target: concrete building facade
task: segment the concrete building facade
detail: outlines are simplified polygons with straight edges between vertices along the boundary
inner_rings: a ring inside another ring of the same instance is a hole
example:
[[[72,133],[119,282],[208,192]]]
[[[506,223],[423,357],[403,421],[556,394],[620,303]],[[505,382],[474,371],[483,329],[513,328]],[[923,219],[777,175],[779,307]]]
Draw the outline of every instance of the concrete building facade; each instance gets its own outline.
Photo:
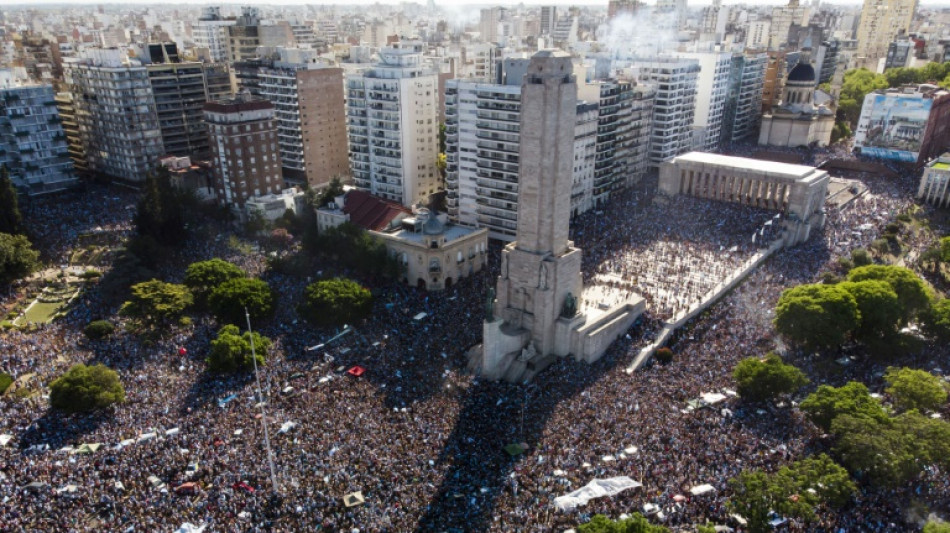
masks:
[[[781,105],[773,107],[772,111],[762,116],[759,140],[759,144],[786,147],[795,147],[812,145],[827,146],[830,142],[835,120],[835,113],[833,107],[829,107],[830,101],[823,103],[816,98],[816,75],[813,67],[806,59],[795,67],[789,74],[786,82]]]
[[[786,231],[785,244],[789,246],[808,240],[812,232],[821,228],[825,220],[823,209],[830,179],[827,172],[812,167],[700,152],[690,152],[663,164],[660,169],[659,192],[668,195],[682,194],[782,211],[785,215],[783,223]]]
[[[745,52],[745,54],[732,54],[728,93],[723,116],[722,144],[745,141],[755,134],[759,127],[761,117],[760,113],[767,60],[766,53]]]
[[[376,195],[409,206],[420,202],[428,203],[429,197],[443,188],[437,167],[439,125],[438,120],[438,74],[423,65],[420,44],[402,43],[397,46],[380,51],[380,62],[364,72],[347,76],[346,81],[350,166],[355,186]]]
[[[124,50],[93,48],[84,51],[80,57],[64,59],[65,85],[74,96],[73,105],[87,171],[134,183],[144,182],[147,173],[155,167],[160,157],[165,153],[158,114],[146,67],[140,60],[128,58]]]
[[[228,60],[229,54],[229,34],[228,27],[234,25],[237,21],[224,19],[220,13],[220,6],[209,6],[204,8],[200,17],[192,26],[192,36],[196,48],[207,49],[209,59],[214,62],[224,62]]]
[[[681,58],[663,58],[656,60],[636,60],[634,64],[638,81],[653,87],[655,91],[649,159],[651,168],[656,168],[664,161],[691,150],[692,146],[692,126],[694,122],[697,87],[700,66],[696,60]]]
[[[61,121],[58,113],[52,86],[43,84],[22,84],[8,85],[3,82],[3,75],[0,71],[0,166],[5,166],[15,187],[29,196],[44,194],[62,190],[75,185],[76,179]]]
[[[950,207],[950,163],[950,152],[947,152],[928,163],[925,167],[920,180],[917,196],[920,200],[939,207]]]
[[[918,2],[917,0],[865,0],[863,6],[856,36],[857,42],[857,49],[854,55],[855,67],[865,67],[872,71],[878,71],[879,62],[886,57],[890,43],[900,34],[905,34],[909,33]]]
[[[348,178],[349,164],[347,149],[343,70],[317,58],[316,52],[312,50],[278,48],[272,61],[259,68],[259,96],[274,104],[281,158],[285,179],[308,183],[312,187],[325,187],[333,177]]]
[[[692,146],[694,150],[715,151],[721,146],[724,114],[729,91],[732,62],[732,54],[725,52],[682,53],[683,57],[696,60],[701,68],[697,77],[695,107],[692,128]]]
[[[220,205],[235,208],[243,208],[248,198],[280,193],[284,189],[273,104],[265,100],[240,98],[204,104],[204,113],[211,142],[214,192]]]

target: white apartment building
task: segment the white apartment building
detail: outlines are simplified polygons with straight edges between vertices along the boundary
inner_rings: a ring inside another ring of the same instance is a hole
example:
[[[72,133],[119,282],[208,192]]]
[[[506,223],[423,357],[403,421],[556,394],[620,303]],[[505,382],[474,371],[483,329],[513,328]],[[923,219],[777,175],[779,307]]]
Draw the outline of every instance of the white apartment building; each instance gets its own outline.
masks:
[[[138,60],[129,58],[124,50],[92,48],[83,51],[80,57],[66,59],[63,64],[65,84],[74,97],[73,104],[78,131],[88,170],[133,183],[143,183],[147,173],[153,169],[164,152],[163,140],[155,100],[151,89],[147,68]]]
[[[694,122],[698,78],[700,66],[697,60],[685,58],[659,58],[657,59],[635,59],[632,64],[632,69],[636,74],[638,81],[651,86],[655,89],[649,157],[649,166],[656,169],[661,163],[692,149],[692,126]]]
[[[950,152],[943,154],[926,165],[921,177],[917,197],[922,200],[932,205],[940,207],[950,207],[950,163]]]
[[[773,8],[769,32],[769,41],[768,45],[770,50],[779,50],[787,43],[790,29],[792,25],[807,26],[810,16],[810,11],[808,7],[799,5],[799,0],[790,0],[786,6],[778,6]]]
[[[722,140],[722,126],[729,86],[732,57],[732,53],[722,52],[700,52],[679,54],[684,57],[695,60],[699,63],[700,69],[697,79],[695,110],[693,121],[692,146],[694,150],[703,151],[714,151],[719,148]]]
[[[72,162],[69,157],[67,142],[57,109],[52,85],[14,82],[7,75],[11,70],[0,70],[0,166],[6,166],[13,184],[27,195],[44,194],[68,188],[76,183]]]
[[[521,89],[521,77],[528,60],[507,59],[498,80],[505,80],[504,84],[480,80],[450,79],[446,85],[446,145],[447,167],[446,181],[448,214],[452,221],[461,224],[488,228],[490,238],[508,241],[515,239],[518,213]],[[575,216],[601,205],[609,199],[610,192],[635,183],[645,171],[645,160],[648,155],[653,94],[651,89],[636,86],[628,81],[604,80],[579,85],[580,100],[577,106],[571,201],[571,214]]]
[[[602,155],[598,148],[598,130],[599,104],[591,102],[579,102],[577,106],[577,116],[575,128],[574,154],[571,196],[571,213],[572,217],[591,209],[596,205],[596,201],[603,198],[610,191],[606,191],[595,197],[596,186],[595,182],[597,157]]]
[[[756,49],[767,49],[769,42],[771,24],[770,20],[757,20],[751,22],[747,25],[746,38],[746,47]]]
[[[509,241],[514,240],[517,226],[518,176],[519,170],[521,83],[507,85],[495,84],[484,81],[454,79],[446,82],[446,104],[447,206],[450,219],[459,224],[487,228],[491,238]]]
[[[225,20],[220,13],[220,7],[204,7],[201,17],[192,26],[192,36],[195,47],[208,49],[211,62],[223,62],[228,60],[229,40],[228,26],[236,24],[235,20]]]
[[[861,13],[860,21],[856,35],[857,41],[857,49],[854,56],[858,67],[864,67],[874,71],[878,71],[879,62],[886,57],[890,43],[901,33],[908,34],[919,0],[865,0]]]
[[[421,202],[428,202],[430,195],[441,190],[440,177],[437,167],[438,145],[438,74],[423,65],[422,46],[417,43],[401,43],[394,47],[381,49],[379,63],[363,72],[347,76],[347,126],[349,137],[350,164],[355,186],[378,196],[409,206]]]

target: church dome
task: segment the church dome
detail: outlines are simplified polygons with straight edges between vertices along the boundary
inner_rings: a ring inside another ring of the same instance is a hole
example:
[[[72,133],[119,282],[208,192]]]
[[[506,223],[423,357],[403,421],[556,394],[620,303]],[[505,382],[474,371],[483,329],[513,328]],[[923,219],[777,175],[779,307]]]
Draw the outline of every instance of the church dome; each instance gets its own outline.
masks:
[[[814,83],[816,77],[814,69],[812,65],[807,63],[800,63],[792,69],[787,78],[787,82],[805,82]]]

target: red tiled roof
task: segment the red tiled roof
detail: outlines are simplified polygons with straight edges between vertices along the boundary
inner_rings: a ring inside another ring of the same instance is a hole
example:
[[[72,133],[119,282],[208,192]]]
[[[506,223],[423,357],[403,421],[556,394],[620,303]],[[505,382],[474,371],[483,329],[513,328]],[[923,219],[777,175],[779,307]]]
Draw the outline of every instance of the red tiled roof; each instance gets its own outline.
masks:
[[[343,212],[348,215],[350,222],[366,229],[380,231],[384,229],[398,216],[403,213],[411,214],[410,210],[399,204],[376,197],[364,191],[352,190],[345,195]]]

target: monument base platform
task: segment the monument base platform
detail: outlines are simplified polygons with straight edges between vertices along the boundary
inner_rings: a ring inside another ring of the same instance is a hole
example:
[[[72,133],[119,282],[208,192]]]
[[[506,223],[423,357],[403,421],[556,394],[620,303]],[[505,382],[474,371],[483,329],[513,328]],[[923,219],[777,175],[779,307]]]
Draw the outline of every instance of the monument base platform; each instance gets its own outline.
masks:
[[[530,341],[530,331],[512,328],[501,319],[483,322],[484,342],[472,348],[468,355],[468,370],[490,380],[502,379],[512,383],[529,382],[538,374],[556,361],[558,355],[538,353]],[[559,317],[555,325],[555,337],[561,352],[573,356],[578,360],[592,363],[602,357],[612,342],[622,336],[645,310],[645,301],[638,297],[631,297],[609,308],[573,317]]]

